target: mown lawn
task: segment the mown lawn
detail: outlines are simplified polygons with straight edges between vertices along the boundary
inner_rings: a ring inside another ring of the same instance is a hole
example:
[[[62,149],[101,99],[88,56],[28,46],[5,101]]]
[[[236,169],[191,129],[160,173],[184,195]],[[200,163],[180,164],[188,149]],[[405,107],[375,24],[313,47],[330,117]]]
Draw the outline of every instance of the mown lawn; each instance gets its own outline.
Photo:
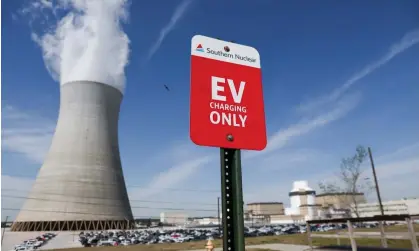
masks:
[[[308,240],[306,234],[295,234],[293,235],[274,236],[260,237],[250,238],[246,239],[246,245],[266,244],[273,243],[289,244],[302,245],[308,245]],[[337,239],[333,238],[312,238],[313,246],[322,246],[337,245]],[[388,240],[388,246],[396,248],[411,248],[411,242],[408,240]],[[381,246],[381,239],[358,239],[357,237],[356,241],[358,246]],[[349,239],[344,238],[340,238],[340,245],[350,245]]]
[[[384,229],[385,232],[408,232],[407,225],[394,225],[392,226],[385,226]],[[379,228],[366,229],[358,228],[357,228],[353,230],[356,231],[375,231],[379,232]],[[419,224],[413,224],[414,229],[417,234],[419,231]]]

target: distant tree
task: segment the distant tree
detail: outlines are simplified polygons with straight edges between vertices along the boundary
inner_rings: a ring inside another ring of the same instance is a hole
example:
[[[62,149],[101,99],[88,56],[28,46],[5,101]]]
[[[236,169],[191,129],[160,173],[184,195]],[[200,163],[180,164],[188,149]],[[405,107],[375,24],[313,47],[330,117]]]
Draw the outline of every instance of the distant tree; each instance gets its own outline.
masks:
[[[357,198],[360,193],[367,194],[371,190],[371,186],[368,180],[362,178],[361,176],[363,172],[361,166],[367,158],[368,156],[367,150],[362,146],[358,146],[354,155],[350,157],[344,158],[341,161],[340,169],[338,175],[339,183],[326,182],[328,183],[319,182],[319,188],[325,193],[329,193],[336,194],[341,201],[340,202],[346,207],[350,209],[355,213],[356,217],[359,217],[359,213],[358,206],[359,202]]]

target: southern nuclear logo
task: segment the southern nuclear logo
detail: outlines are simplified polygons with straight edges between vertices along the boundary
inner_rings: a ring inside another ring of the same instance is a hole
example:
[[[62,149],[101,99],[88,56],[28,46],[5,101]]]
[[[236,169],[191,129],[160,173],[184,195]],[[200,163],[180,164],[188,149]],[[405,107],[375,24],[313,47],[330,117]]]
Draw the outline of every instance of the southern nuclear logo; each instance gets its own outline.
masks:
[[[203,52],[204,52],[204,50],[202,46],[202,44],[198,44],[197,48],[196,46],[196,51]]]

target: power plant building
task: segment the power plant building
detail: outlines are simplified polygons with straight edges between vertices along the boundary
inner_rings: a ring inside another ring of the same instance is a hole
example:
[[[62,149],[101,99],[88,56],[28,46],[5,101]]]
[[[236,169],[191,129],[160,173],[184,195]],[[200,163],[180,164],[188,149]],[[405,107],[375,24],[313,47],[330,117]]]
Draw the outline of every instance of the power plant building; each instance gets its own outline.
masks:
[[[307,181],[294,181],[292,190],[289,192],[290,204],[290,208],[285,208],[282,202],[267,202],[251,203],[247,204],[246,216],[246,220],[264,222],[268,222],[272,224],[279,224],[302,223],[308,220],[315,219],[318,215],[318,210],[319,205],[316,204],[316,194],[315,190],[309,187]]]
[[[322,208],[334,207],[332,208],[338,209],[349,208],[351,204],[352,204],[354,200],[358,203],[356,204],[366,203],[366,199],[364,194],[362,193],[350,194],[352,193],[324,193],[322,194],[318,194],[316,197],[316,204],[320,204]]]
[[[164,224],[183,225],[187,223],[188,221],[188,216],[186,213],[176,212],[164,212],[160,213],[160,222]]]
[[[134,226],[133,218],[121,164],[118,140],[118,122],[120,107],[123,96],[119,90],[109,85],[96,82],[84,81],[76,81],[63,84],[60,88],[60,106],[59,115],[54,136],[49,150],[30,193],[11,228],[12,231],[42,231],[128,229]]]
[[[324,193],[316,195],[316,202],[319,206],[318,212],[320,218],[343,218],[351,216],[351,206],[355,200],[358,205],[366,202],[366,199],[364,193]]]
[[[265,223],[278,224],[288,224],[303,223],[309,220],[313,220],[321,218],[333,218],[348,217],[351,212],[351,202],[355,199],[360,205],[366,201],[364,194],[361,193],[352,195],[347,193],[331,193],[316,195],[316,191],[309,186],[307,181],[294,181],[292,189],[289,193],[290,207],[284,208],[284,205],[280,202],[263,202],[247,204],[246,220],[257,221]]]
[[[388,201],[382,202],[384,214],[387,215],[398,215],[402,214],[415,215],[419,215],[419,199],[413,198],[415,199],[407,199]],[[357,211],[360,217],[372,217],[377,215],[381,215],[381,211],[380,208],[379,203],[375,202],[373,203],[363,203],[357,205]],[[354,210],[355,206],[352,206],[352,216],[356,218],[356,214]]]
[[[247,213],[254,215],[265,215],[280,214],[284,214],[284,206],[282,202],[257,202],[253,203],[248,203],[247,206]]]
[[[289,193],[290,203],[291,203],[290,207],[286,209],[286,215],[304,215],[311,219],[317,215],[316,198],[316,194],[315,190],[309,187],[307,181],[295,181],[293,184],[293,189]]]
[[[309,187],[307,181],[294,181],[292,190],[289,193],[290,203],[290,207],[285,209],[285,214],[281,215],[271,215],[271,223],[282,224],[298,223],[302,223],[308,220],[311,220],[316,218],[318,214],[317,210],[318,206],[315,201],[316,195],[315,190]]]

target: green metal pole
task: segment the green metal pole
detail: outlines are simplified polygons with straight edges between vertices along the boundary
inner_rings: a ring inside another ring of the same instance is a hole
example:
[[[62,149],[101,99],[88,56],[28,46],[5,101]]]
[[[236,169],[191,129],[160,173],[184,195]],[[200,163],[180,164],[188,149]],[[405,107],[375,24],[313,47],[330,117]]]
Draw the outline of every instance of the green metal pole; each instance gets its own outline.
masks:
[[[227,203],[227,193],[226,186],[227,188],[226,181],[227,177],[226,176],[226,168],[225,153],[225,149],[221,148],[220,149],[220,159],[221,169],[220,167],[221,173],[221,194],[222,220],[223,240],[223,249],[224,251],[228,251],[227,240],[227,235],[229,232],[228,227],[226,223],[227,217],[227,209],[226,211]]]
[[[224,251],[245,251],[244,232],[243,194],[242,187],[241,155],[241,154],[239,149],[232,149],[220,148],[221,169],[222,207],[223,231],[223,247]]]
[[[6,216],[5,222],[2,230],[1,240],[1,244],[2,244],[4,236],[5,230],[7,226],[8,220],[9,216]]]

